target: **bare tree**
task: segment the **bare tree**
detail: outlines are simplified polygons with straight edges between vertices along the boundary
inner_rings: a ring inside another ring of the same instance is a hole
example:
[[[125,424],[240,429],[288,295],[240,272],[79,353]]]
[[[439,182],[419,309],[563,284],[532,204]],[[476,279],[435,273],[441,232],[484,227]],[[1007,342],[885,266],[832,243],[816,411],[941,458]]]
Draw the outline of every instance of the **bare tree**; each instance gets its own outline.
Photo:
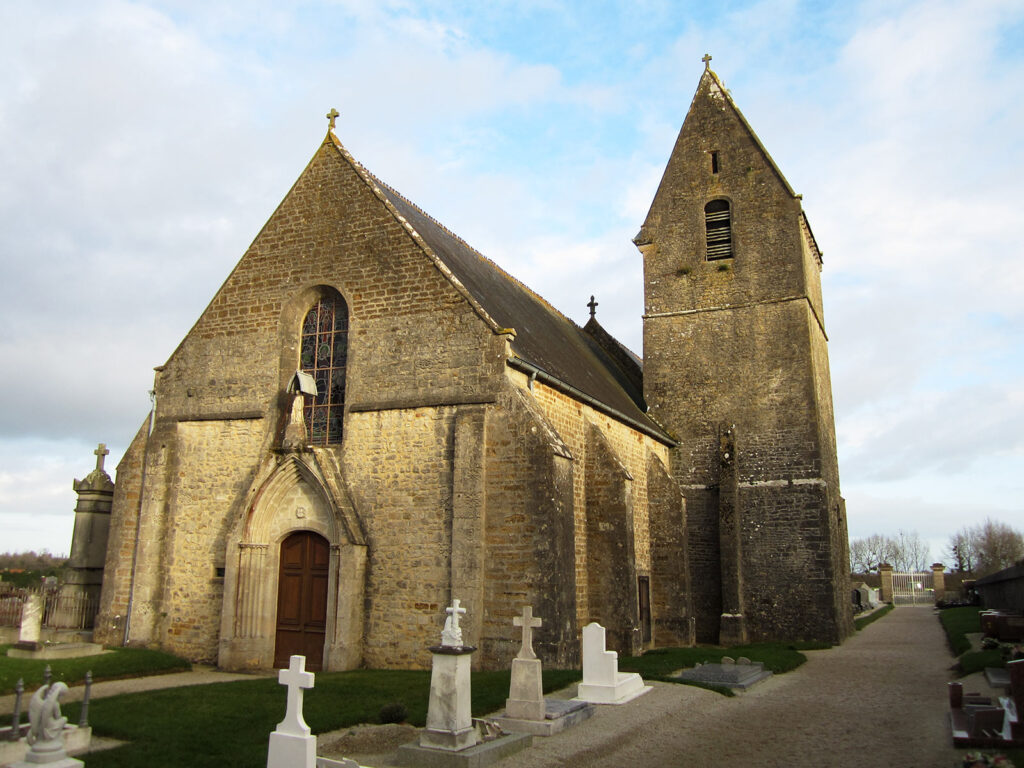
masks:
[[[898,571],[911,572],[923,572],[927,570],[930,564],[931,555],[929,546],[923,541],[917,531],[905,531],[900,529],[895,540],[896,552],[894,566]]]
[[[853,540],[850,545],[851,572],[864,573],[876,570],[881,563],[887,563],[899,571],[910,571],[921,572],[927,570],[931,556],[930,549],[917,532],[900,530],[895,537],[878,534],[873,534],[862,539]]]
[[[958,571],[978,577],[984,576],[1009,567],[1024,557],[1024,535],[1005,524],[988,518],[984,523],[973,526],[965,526],[950,537],[946,550]]]
[[[976,575],[981,576],[990,574],[1011,566],[1024,556],[1024,535],[1004,523],[989,519],[979,526],[977,534],[978,548]]]
[[[851,573],[859,574],[871,572],[878,565],[872,559],[868,548],[864,539],[856,539],[851,541],[849,550],[850,556],[850,569]]]
[[[952,564],[954,571],[962,573],[972,574],[975,570],[978,558],[978,527],[965,526],[950,536],[944,555]]]

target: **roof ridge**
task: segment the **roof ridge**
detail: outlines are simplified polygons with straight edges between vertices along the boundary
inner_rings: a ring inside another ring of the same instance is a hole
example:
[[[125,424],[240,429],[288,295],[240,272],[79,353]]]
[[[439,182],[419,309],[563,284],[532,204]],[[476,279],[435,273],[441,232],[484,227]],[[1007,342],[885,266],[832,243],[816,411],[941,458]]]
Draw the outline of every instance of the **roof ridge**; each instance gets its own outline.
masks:
[[[396,220],[409,234],[435,266],[466,300],[474,310],[496,335],[515,333],[514,329],[501,327],[446,264],[442,258],[434,251],[412,224],[397,209],[392,201],[382,192],[382,188],[390,191],[399,196],[406,203],[419,210],[420,209],[379,179],[347,150],[331,129],[323,142],[330,140],[335,148],[384,204],[386,208]],[[424,213],[426,219],[433,220],[429,215]]]
[[[733,109],[741,123],[747,130],[775,173],[783,184],[788,193],[795,198],[799,197],[767,149],[734,100],[729,90],[718,75],[708,67],[701,76],[709,75],[727,102]],[[698,92],[700,87],[698,84]]]
[[[478,258],[489,264],[504,277],[518,286],[525,291],[551,311],[577,328],[582,331],[583,327],[559,310],[545,298],[484,254],[468,242],[391,185],[382,181],[374,174],[363,166],[360,167],[381,187],[398,196],[404,202],[441,230],[464,246]]]

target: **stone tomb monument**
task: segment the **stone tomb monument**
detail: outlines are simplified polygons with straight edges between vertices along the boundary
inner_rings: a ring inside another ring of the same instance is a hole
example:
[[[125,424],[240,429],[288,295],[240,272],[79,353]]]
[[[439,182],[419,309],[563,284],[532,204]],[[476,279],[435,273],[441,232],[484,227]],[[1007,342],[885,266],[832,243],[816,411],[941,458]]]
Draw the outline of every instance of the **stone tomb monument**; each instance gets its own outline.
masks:
[[[618,673],[617,652],[605,650],[605,628],[593,621],[582,629],[583,680],[578,687],[577,700],[601,704],[623,704],[651,690],[651,686],[645,686],[640,675],[636,673]]]
[[[33,768],[40,765],[45,765],[49,768],[77,768],[85,765],[82,761],[67,756],[65,744],[65,728],[68,719],[62,716],[59,700],[68,689],[64,682],[43,685],[33,696],[29,706],[29,717],[30,727],[27,739],[29,749],[24,761],[12,763],[10,768]]]
[[[580,701],[569,701],[543,698],[542,666],[532,647],[533,629],[542,626],[542,620],[532,616],[532,606],[524,606],[522,615],[513,618],[513,624],[522,628],[522,641],[520,650],[512,664],[510,692],[504,715],[494,720],[503,730],[542,736],[549,736],[590,717],[595,709],[594,705]]]
[[[744,690],[765,679],[772,676],[772,672],[765,669],[763,662],[753,662],[745,656],[735,660],[727,656],[722,658],[721,663],[709,663],[699,664],[694,668],[685,670],[676,677],[681,680],[705,683],[735,689]]]
[[[460,620],[467,610],[461,607],[459,599],[453,599],[450,607],[446,608],[447,617],[443,628],[441,645],[429,647],[432,657],[432,670],[426,727],[420,737],[418,744],[407,744],[399,748],[397,758],[400,765],[442,767],[455,766],[481,768],[529,746],[533,741],[529,735],[509,734],[481,743],[471,712],[471,657],[476,648],[464,645]]]

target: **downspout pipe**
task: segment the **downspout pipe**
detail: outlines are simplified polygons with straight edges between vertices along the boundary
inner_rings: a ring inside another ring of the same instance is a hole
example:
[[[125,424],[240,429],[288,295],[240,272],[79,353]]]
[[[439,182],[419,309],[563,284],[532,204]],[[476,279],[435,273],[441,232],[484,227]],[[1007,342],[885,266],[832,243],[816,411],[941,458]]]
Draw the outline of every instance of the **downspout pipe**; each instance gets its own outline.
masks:
[[[526,374],[530,377],[530,382],[537,380],[561,392],[585,403],[595,409],[620,421],[669,447],[675,447],[678,443],[663,433],[600,401],[517,356],[512,355],[506,361],[509,366]]]

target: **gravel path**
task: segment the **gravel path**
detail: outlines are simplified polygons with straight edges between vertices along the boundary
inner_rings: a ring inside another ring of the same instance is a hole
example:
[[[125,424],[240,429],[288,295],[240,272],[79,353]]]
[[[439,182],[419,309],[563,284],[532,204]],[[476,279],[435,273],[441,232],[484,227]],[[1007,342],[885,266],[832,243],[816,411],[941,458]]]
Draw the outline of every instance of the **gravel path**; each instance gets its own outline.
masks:
[[[808,662],[795,671],[772,678],[733,698],[689,686],[654,683],[652,691],[623,706],[600,706],[593,718],[570,730],[549,738],[535,738],[533,747],[497,764],[511,768],[555,768],[583,766],[590,768],[708,768],[746,766],[753,768],[952,768],[960,763],[947,726],[947,683],[953,661],[942,630],[932,608],[905,608],[895,610],[834,649],[807,652]],[[393,753],[344,755],[376,768],[395,765]]]

